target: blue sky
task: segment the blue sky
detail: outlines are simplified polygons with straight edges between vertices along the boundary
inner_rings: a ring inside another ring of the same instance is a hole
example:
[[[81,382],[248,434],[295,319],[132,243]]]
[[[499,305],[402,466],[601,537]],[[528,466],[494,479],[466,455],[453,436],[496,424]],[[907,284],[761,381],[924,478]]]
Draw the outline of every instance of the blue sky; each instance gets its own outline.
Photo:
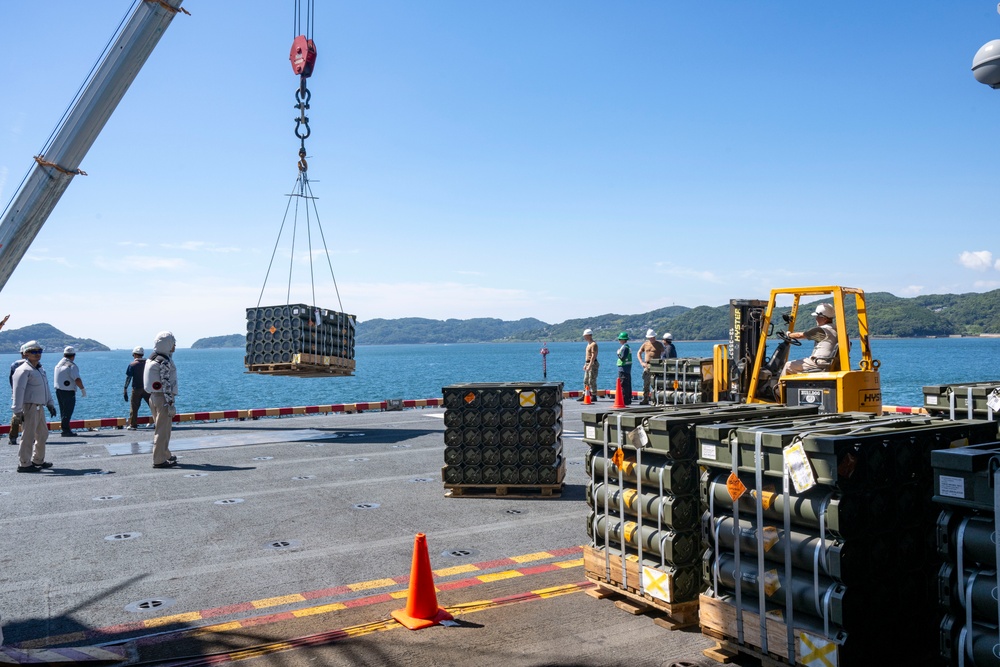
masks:
[[[314,34],[319,56],[311,87],[310,175],[344,308],[362,320],[381,318],[535,317],[551,323],[610,312],[637,313],[669,305],[722,305],[732,298],[764,298],[772,287],[839,283],[903,296],[1000,288],[994,172],[1000,94],[974,81],[969,66],[980,44],[1000,36],[996,3],[977,0],[879,3],[455,0],[345,2],[319,0]],[[5,288],[0,310],[11,313],[10,328],[43,321],[118,348],[151,343],[154,332],[169,327],[184,347],[200,337],[242,332],[246,307],[256,305],[296,171],[294,75],[286,58],[293,36],[292,1],[185,0],[191,16],[177,16],[81,166],[90,176],[75,179]],[[131,2],[0,2],[0,198],[6,204]],[[284,303],[291,249],[283,240],[263,303]],[[298,245],[291,302],[310,301],[307,264]],[[317,304],[340,307],[324,263],[317,270]]]

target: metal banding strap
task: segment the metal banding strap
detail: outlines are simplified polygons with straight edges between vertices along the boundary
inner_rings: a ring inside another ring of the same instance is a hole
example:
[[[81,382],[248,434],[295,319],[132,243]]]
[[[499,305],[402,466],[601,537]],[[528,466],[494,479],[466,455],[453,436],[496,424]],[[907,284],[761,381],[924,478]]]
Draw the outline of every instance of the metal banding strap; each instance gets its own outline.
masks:
[[[969,386],[967,389],[967,419],[971,420],[974,418],[973,411],[973,387]]]
[[[734,574],[733,574],[736,604],[737,637],[740,644],[744,643],[743,626],[741,572],[741,566],[739,536],[737,529],[739,525],[739,498],[733,498],[732,511],[734,523],[733,529],[734,543]],[[732,474],[738,476],[739,470],[739,450],[736,438],[731,438]]]
[[[958,653],[958,667],[965,667],[965,653],[964,646],[967,640],[967,637],[971,635],[970,628],[967,626],[963,626],[960,632],[958,639],[959,652]]]
[[[758,429],[755,434],[754,453],[755,480],[757,492],[755,505],[756,513],[757,561],[758,576],[757,580],[761,644],[761,649],[765,655],[768,651],[766,616],[766,595],[764,579],[765,575],[763,516],[763,465],[761,448],[763,431]],[[739,530],[739,521],[737,518],[734,522],[734,532]],[[739,550],[739,538],[738,534],[734,536],[737,550]],[[785,549],[789,549],[789,540],[786,532],[785,539]]]
[[[963,650],[973,662],[975,664],[973,652],[973,615],[972,594],[974,583],[980,570],[975,570],[970,576],[966,593],[966,597],[969,603],[965,607],[966,616],[965,621],[965,626],[969,631],[966,637],[966,641]]]
[[[626,562],[625,533],[623,524],[625,515],[624,508],[624,470],[619,469],[618,477],[619,487],[619,504],[618,511],[622,526],[622,532],[620,544],[621,557],[620,562],[621,567],[622,585],[627,588],[628,584]],[[620,451],[624,452],[624,436],[621,423],[622,417],[622,413],[616,414],[617,422],[617,444]],[[610,522],[606,519],[605,523],[606,525]],[[641,474],[637,469],[636,473]],[[640,540],[641,538],[641,529],[640,531]]]
[[[949,388],[948,390],[950,417],[950,419],[954,421],[956,418],[955,414],[956,410],[956,403],[955,394],[953,389]]]
[[[664,496],[663,475],[665,470],[664,466],[660,466],[658,474],[659,489],[659,493],[657,517],[657,528],[659,532],[663,530],[662,524],[664,503]],[[660,561],[661,568],[665,566],[665,556],[661,548]]]
[[[1000,511],[997,510],[1000,508],[1000,469],[996,469],[993,474],[994,492],[994,534],[993,538],[995,547],[997,580],[1000,585]],[[1000,618],[1000,595],[996,588],[993,596],[997,598],[998,612],[998,618]],[[1000,627],[998,627],[998,642],[1000,642]],[[971,595],[969,599],[970,603],[969,606],[971,609]],[[994,654],[996,651],[996,647],[994,647]]]
[[[712,578],[713,592],[716,599],[719,598],[718,584],[719,574],[719,538],[720,532],[719,523],[716,519],[714,504],[715,495],[712,481],[709,485],[709,503],[710,527],[714,529],[715,536],[714,545],[714,558],[712,572]]]
[[[610,422],[606,417],[604,420],[603,445],[604,462],[603,466],[604,472],[604,542],[605,566],[605,580],[610,582],[610,577],[609,526],[610,521],[609,516],[609,495],[608,490],[609,478],[609,468],[611,463],[609,455],[609,434]],[[597,531],[594,531],[596,542]]]
[[[792,664],[796,664],[795,653],[794,619],[794,606],[793,595],[786,593],[786,638],[789,660]],[[785,454],[783,452],[783,485],[784,517],[783,525],[787,542],[787,538],[791,530],[790,501],[790,475]],[[791,551],[789,547],[785,549],[785,570],[786,582],[791,582],[793,574]]]
[[[637,513],[638,561],[639,583],[638,587],[640,595],[645,595],[642,575],[643,563],[643,544],[644,540],[642,528],[642,507],[643,503],[642,496],[642,478],[641,447],[636,447],[636,471],[637,489],[636,508]],[[623,544],[623,563],[624,561],[624,542]],[[662,552],[662,538],[661,540],[661,554]],[[625,517],[624,513],[620,516]],[[638,428],[642,428],[641,424]]]

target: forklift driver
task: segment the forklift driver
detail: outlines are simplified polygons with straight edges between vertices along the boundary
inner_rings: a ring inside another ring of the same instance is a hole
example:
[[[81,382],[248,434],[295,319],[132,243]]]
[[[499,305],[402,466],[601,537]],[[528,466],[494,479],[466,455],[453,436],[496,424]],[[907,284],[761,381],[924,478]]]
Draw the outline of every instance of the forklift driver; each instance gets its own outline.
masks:
[[[838,337],[836,329],[833,325],[834,309],[831,304],[820,303],[811,315],[816,318],[817,326],[802,332],[789,332],[788,337],[795,339],[808,339],[814,341],[814,346],[811,356],[787,362],[782,371],[781,375],[825,371],[829,369],[838,352]]]

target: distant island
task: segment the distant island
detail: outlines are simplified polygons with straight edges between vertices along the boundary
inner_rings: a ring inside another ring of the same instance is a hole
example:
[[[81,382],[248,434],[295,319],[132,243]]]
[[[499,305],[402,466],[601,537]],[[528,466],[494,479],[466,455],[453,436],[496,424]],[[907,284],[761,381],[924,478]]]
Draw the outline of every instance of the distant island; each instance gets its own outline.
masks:
[[[243,348],[246,344],[246,334],[231,334],[233,335],[218,336],[202,338],[195,341],[191,346],[192,349],[206,349],[229,348]]]
[[[46,351],[57,352],[61,354],[64,347],[72,345],[78,352],[101,351],[110,351],[109,347],[95,340],[83,338],[77,338],[63,332],[48,323],[39,323],[17,329],[5,330],[0,330],[0,353],[12,353],[19,354],[21,345],[26,342],[34,340],[40,343]]]
[[[660,335],[669,331],[676,340],[724,340],[729,338],[730,305],[716,307],[702,306],[694,307],[672,306],[636,315],[605,314],[551,324],[532,318],[509,321],[492,318],[434,320],[422,318],[376,319],[356,323],[356,343],[360,345],[503,342],[551,342],[580,340],[584,328],[593,329],[596,340],[614,340],[620,331],[628,331],[634,340],[642,338],[648,328]],[[866,293],[870,335],[878,337],[931,337],[1000,335],[1000,289],[984,293],[933,295],[903,298],[884,292]],[[244,334],[199,339],[191,347],[244,347]],[[848,299],[849,318],[854,318],[853,299]],[[856,336],[856,321],[848,325]]]

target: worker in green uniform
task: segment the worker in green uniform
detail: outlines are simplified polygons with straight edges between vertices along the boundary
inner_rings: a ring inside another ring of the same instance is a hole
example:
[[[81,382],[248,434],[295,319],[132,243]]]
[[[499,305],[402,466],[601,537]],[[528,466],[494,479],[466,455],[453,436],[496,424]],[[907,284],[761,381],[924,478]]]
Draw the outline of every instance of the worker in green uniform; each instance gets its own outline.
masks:
[[[624,405],[629,406],[632,400],[632,388],[631,377],[633,358],[628,342],[629,337],[627,332],[622,331],[617,338],[622,343],[617,352],[617,357],[618,377],[621,383]]]

